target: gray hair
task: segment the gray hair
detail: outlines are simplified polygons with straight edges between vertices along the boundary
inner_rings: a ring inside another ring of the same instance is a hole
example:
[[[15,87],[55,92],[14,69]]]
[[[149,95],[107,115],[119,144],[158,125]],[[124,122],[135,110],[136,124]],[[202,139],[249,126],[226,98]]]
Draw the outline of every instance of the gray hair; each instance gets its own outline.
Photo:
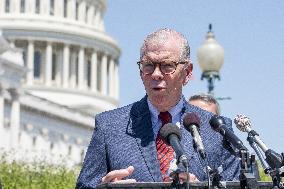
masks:
[[[148,35],[144,41],[140,50],[140,59],[142,59],[145,54],[147,50],[147,46],[150,44],[160,44],[164,43],[170,38],[175,38],[175,39],[180,41],[180,52],[181,52],[179,61],[190,61],[190,47],[186,38],[180,33],[174,30],[166,28],[162,29],[160,29]]]
[[[219,115],[220,115],[220,106],[217,100],[212,95],[208,94],[196,94],[198,95],[194,95],[189,98],[189,101],[200,100],[206,103],[207,104],[215,104],[216,106],[216,114]]]

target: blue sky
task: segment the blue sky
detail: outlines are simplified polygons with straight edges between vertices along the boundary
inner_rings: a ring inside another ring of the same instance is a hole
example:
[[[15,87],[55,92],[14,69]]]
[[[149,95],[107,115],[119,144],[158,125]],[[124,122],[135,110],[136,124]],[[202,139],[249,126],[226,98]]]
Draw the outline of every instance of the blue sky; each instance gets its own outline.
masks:
[[[122,51],[120,59],[120,106],[126,105],[138,100],[146,94],[139,76],[139,72],[136,63],[139,59],[139,49],[146,35],[160,28],[172,28],[182,33],[188,38],[191,48],[191,57],[194,63],[193,80],[185,87],[183,92],[186,98],[194,94],[207,91],[207,81],[200,81],[201,73],[196,56],[197,50],[205,39],[209,23],[213,23],[213,31],[218,42],[225,49],[225,60],[220,72],[222,81],[216,81],[214,93],[218,97],[229,97],[233,99],[220,101],[222,114],[233,119],[238,113],[242,113],[250,117],[253,126],[267,146],[279,153],[284,151],[284,43],[284,0],[262,1],[252,0],[248,1],[242,0],[235,1],[225,0],[212,1],[174,0],[108,0],[108,5],[105,17],[105,24],[106,32],[118,41]],[[247,133],[242,133],[233,125],[234,129],[239,137],[244,141],[245,145],[250,146],[246,140]]]

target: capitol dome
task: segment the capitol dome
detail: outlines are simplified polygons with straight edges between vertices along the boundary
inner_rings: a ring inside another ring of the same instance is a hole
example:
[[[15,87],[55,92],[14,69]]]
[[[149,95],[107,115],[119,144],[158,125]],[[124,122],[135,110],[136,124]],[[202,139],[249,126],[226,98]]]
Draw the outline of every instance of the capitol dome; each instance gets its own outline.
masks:
[[[120,53],[120,49],[116,41],[105,33],[103,17],[106,9],[106,0],[100,0],[0,0],[0,27],[4,36],[12,46],[22,49],[24,62],[28,72],[23,82],[23,88],[27,90],[34,95],[74,109],[92,114],[115,108],[118,106],[119,91],[118,74],[118,61]]]
[[[42,159],[54,164],[63,158],[68,165],[80,164],[83,160],[95,126],[94,115],[100,112],[116,108],[119,102],[118,61],[120,54],[120,49],[116,41],[105,32],[103,17],[107,6],[105,0],[0,0],[0,139],[0,152],[12,152],[8,160],[18,159],[32,162],[36,159]]]

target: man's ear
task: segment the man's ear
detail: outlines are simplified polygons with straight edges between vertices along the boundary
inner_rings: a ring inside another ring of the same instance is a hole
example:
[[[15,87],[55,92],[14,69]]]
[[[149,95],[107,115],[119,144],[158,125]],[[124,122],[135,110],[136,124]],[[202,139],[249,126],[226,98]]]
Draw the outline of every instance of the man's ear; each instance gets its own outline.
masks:
[[[185,69],[186,74],[184,78],[183,85],[185,86],[191,78],[192,76],[193,64],[191,63],[189,63],[187,67]]]

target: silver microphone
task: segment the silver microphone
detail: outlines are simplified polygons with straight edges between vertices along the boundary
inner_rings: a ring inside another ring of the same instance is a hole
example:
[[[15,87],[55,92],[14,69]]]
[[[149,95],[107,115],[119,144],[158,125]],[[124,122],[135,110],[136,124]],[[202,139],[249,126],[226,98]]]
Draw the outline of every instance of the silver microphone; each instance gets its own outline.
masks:
[[[264,153],[269,149],[260,138],[258,133],[255,131],[251,129],[251,123],[250,119],[246,116],[241,114],[238,114],[234,119],[234,124],[235,122],[236,126],[240,131],[245,132],[246,132],[253,135],[254,138],[256,143],[257,143]]]
[[[260,138],[258,133],[255,131],[251,129],[251,123],[248,117],[245,116],[241,114],[239,114],[234,118],[234,122],[239,130],[244,131],[242,132],[247,132],[249,136],[248,136],[248,140],[251,145],[254,149],[255,150],[258,148],[254,148],[253,144],[254,142],[261,148],[264,153],[266,157],[266,159],[265,159],[268,164],[272,169],[279,168],[281,167],[284,161],[282,156],[271,149],[270,149],[264,144]],[[251,140],[249,140],[250,139],[251,137]]]

